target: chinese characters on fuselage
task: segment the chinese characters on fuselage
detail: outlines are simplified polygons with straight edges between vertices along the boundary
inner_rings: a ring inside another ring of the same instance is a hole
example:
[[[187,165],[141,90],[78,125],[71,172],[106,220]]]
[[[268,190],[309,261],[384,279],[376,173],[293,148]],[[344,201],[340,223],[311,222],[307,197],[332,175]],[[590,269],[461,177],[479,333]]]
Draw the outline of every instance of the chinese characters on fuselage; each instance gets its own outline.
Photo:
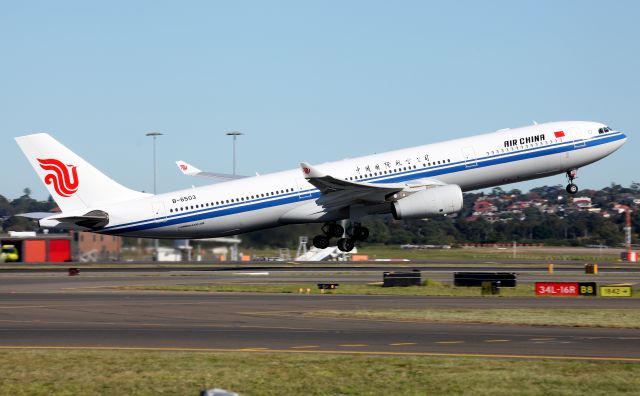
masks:
[[[389,171],[400,170],[404,167],[408,166],[410,167],[412,163],[426,163],[430,164],[429,154],[424,154],[426,155],[413,158],[407,158],[403,160],[399,159],[394,160],[394,163],[388,161],[378,164],[370,164],[359,166],[355,169],[356,173],[360,175],[369,173],[378,172],[382,175],[382,171],[387,170]]]

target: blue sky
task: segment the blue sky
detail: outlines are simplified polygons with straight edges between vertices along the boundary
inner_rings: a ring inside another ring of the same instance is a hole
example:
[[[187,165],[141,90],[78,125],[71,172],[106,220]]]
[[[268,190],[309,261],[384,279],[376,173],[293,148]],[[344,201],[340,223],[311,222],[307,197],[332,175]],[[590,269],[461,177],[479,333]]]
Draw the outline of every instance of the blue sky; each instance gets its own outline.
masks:
[[[152,191],[152,145],[145,132],[159,131],[165,134],[158,141],[158,192],[162,192],[202,184],[199,180],[180,175],[173,161],[182,159],[208,171],[231,172],[231,140],[224,133],[235,129],[246,134],[238,139],[238,173],[253,174],[295,168],[300,161],[316,163],[401,148],[538,122],[564,120],[602,121],[630,135],[628,143],[610,158],[580,170],[579,187],[600,188],[615,182],[627,185],[636,178],[640,103],[639,3],[634,1],[480,1],[434,2],[420,1],[224,2],[206,1],[0,2],[0,130],[3,172],[1,194],[14,199],[28,186],[39,199],[48,195],[12,138],[34,132],[48,132],[116,180],[136,190]],[[535,185],[565,183],[562,176],[504,187],[525,189]]]

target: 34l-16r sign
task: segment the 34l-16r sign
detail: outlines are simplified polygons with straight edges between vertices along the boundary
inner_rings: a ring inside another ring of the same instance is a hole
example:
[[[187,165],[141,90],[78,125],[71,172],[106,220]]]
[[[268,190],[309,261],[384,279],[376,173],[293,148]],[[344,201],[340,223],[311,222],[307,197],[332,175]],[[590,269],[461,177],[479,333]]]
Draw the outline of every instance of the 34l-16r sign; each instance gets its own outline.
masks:
[[[578,296],[580,295],[595,296],[597,292],[596,282],[537,282],[535,285],[535,289],[536,295],[547,296]]]

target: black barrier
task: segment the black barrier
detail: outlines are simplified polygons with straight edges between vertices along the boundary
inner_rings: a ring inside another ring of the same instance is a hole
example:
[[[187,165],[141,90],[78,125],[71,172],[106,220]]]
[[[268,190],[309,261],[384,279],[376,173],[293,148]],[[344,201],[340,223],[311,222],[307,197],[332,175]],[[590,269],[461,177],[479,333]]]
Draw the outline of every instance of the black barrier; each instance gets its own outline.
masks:
[[[500,282],[500,287],[516,287],[517,277],[516,273],[498,272],[454,272],[454,286],[478,286],[476,287],[482,286],[482,282]]]
[[[317,285],[318,289],[323,290],[328,290],[335,289],[340,285],[337,283],[318,283]]]
[[[420,286],[422,283],[421,274],[420,270],[415,269],[410,272],[383,272],[383,287],[406,286]]]

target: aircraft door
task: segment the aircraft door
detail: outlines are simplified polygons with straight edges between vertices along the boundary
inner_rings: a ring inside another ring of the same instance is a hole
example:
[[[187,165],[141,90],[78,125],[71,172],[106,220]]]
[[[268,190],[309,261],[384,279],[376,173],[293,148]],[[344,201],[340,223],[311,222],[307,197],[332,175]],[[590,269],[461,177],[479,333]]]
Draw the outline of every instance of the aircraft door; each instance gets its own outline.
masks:
[[[152,203],[152,208],[154,216],[154,221],[157,223],[166,221],[166,210],[163,202],[159,201]]]
[[[478,166],[477,165],[477,161],[474,149],[472,146],[467,146],[462,148],[462,152],[465,164],[465,168],[469,168]]]
[[[304,179],[299,179],[297,178],[295,179],[298,190],[299,199],[305,199],[309,197],[310,197],[311,193],[312,192],[308,191],[314,187],[310,184]]]
[[[575,127],[571,127],[573,128],[569,128],[570,137],[573,141],[574,145],[574,148],[580,148],[585,147],[586,143],[584,133],[577,128]]]

